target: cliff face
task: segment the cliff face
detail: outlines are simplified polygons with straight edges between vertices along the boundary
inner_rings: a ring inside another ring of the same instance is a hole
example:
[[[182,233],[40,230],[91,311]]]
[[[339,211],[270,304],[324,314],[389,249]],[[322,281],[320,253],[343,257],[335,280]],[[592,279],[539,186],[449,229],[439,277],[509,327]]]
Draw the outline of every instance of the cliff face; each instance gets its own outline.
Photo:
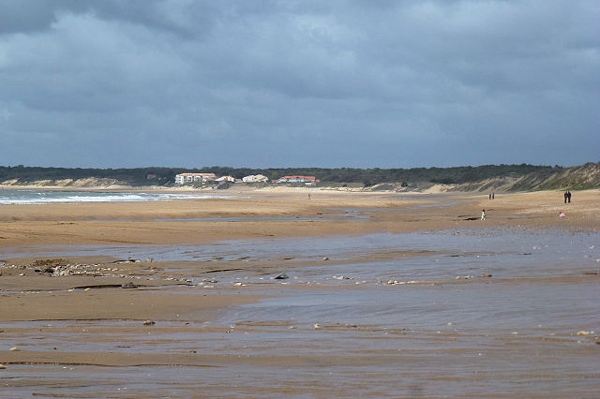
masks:
[[[552,190],[572,190],[595,189],[600,188],[600,163],[589,163],[584,165],[575,167],[555,169],[541,172],[534,172],[520,177],[514,176],[504,176],[472,183],[455,185],[449,190],[456,191],[529,191]]]
[[[527,189],[528,184],[538,190],[559,189],[583,189],[600,188],[600,163],[589,163],[582,166],[567,168],[553,174],[546,176],[545,175],[537,176],[535,173],[530,176],[526,176],[527,179],[523,181],[523,188],[517,185],[516,189]]]
[[[73,179],[61,179],[53,180],[49,179],[33,181],[23,182],[18,179],[12,179],[0,182],[0,185],[15,188],[38,187],[66,188],[110,188],[127,187],[128,185],[117,180],[113,179],[96,178],[90,177],[91,178]]]
[[[581,166],[566,168],[557,168],[521,175],[506,175],[472,182],[457,184],[436,184],[429,182],[412,182],[409,187],[403,188],[396,184],[381,184],[370,187],[370,191],[390,190],[389,186],[393,186],[392,190],[401,191],[421,191],[434,192],[439,191],[478,192],[508,192],[554,190],[573,190],[600,189],[600,163],[589,163]]]

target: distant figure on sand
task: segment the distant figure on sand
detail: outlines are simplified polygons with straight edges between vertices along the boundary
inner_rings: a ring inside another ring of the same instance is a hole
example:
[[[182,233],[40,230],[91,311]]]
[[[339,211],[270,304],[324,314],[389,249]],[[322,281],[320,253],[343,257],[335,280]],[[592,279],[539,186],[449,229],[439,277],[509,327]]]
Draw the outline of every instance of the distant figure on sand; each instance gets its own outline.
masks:
[[[481,220],[486,220],[486,216],[485,209],[483,209],[482,212],[481,216]]]
[[[564,194],[564,203],[570,203],[571,201],[571,197],[572,195],[570,191],[568,189]]]

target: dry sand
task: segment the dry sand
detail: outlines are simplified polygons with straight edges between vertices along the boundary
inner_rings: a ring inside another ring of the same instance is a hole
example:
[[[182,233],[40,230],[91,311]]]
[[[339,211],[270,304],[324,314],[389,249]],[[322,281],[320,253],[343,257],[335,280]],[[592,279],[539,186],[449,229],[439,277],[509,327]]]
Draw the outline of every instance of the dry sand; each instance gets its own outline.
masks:
[[[241,198],[184,200],[137,203],[95,203],[28,205],[4,205],[0,207],[0,247],[31,247],[48,245],[119,244],[195,244],[218,240],[260,237],[286,237],[343,234],[362,234],[372,232],[405,232],[457,228],[478,228],[523,225],[542,228],[562,228],[594,231],[598,229],[600,206],[598,189],[575,193],[572,204],[562,204],[562,192],[543,192],[512,194],[497,194],[495,200],[488,200],[487,195],[455,193],[439,194],[400,194],[352,193],[318,190],[312,190],[310,200],[304,190],[274,191],[239,192]],[[489,224],[477,224],[468,219],[479,218],[482,209],[486,209]],[[221,222],[220,218],[240,218],[237,223]],[[168,222],[168,220],[192,219],[183,223]],[[559,211],[564,211],[568,217],[558,219]],[[370,220],[353,218],[353,214],[361,215]],[[214,218],[214,222],[204,221]],[[300,219],[290,223],[295,218]]]
[[[315,189],[289,190],[226,191],[218,194],[235,195],[239,198],[183,200],[135,203],[94,203],[0,206],[0,255],[5,263],[0,269],[0,323],[6,326],[20,321],[103,320],[134,321],[140,328],[143,320],[192,320],[196,323],[214,319],[222,309],[259,300],[266,295],[279,295],[278,289],[261,288],[260,295],[230,287],[199,296],[189,291],[189,276],[207,276],[205,284],[210,284],[210,276],[217,268],[214,262],[119,262],[107,257],[70,257],[60,260],[35,255],[41,248],[86,245],[193,245],[233,239],[344,235],[359,235],[381,232],[396,233],[451,229],[524,228],[598,232],[600,228],[600,192],[596,190],[575,192],[571,204],[563,204],[562,192],[554,191],[527,193],[497,193],[492,201],[485,193],[357,193]],[[204,355],[200,358],[181,355],[173,361],[156,354],[112,354],[60,351],[19,351],[0,348],[0,364],[84,364],[107,365],[150,364],[215,364],[240,361],[234,357]],[[223,261],[217,265],[220,270],[243,268],[248,272],[268,274],[281,270],[281,259],[267,259],[260,262]],[[388,258],[416,256],[421,254],[399,251],[373,255]],[[291,260],[285,264],[290,268],[322,262]],[[273,361],[267,356],[254,358],[253,362],[268,364]],[[57,277],[56,265],[63,265],[68,275]],[[487,221],[478,220],[482,209],[486,209]],[[304,361],[292,356],[287,361],[292,363]],[[211,329],[203,328],[197,334],[205,333]],[[357,259],[344,259],[337,262],[349,262]],[[566,216],[559,218],[561,210]]]

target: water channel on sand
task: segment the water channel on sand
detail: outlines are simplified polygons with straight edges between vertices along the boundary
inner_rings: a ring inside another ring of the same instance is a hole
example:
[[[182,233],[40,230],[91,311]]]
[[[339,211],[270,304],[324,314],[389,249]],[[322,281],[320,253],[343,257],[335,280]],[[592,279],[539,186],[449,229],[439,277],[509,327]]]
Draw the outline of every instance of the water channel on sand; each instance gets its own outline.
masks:
[[[2,373],[2,397],[153,398],[252,398],[263,397],[326,398],[337,397],[422,398],[464,397],[595,398],[600,390],[599,344],[600,324],[599,300],[600,233],[533,232],[497,229],[483,232],[459,231],[411,234],[385,234],[285,240],[243,240],[196,247],[160,247],[64,248],[65,253],[125,257],[153,256],[157,262],[207,260],[219,256],[231,259],[255,260],[291,257],[302,260],[331,259],[284,271],[290,277],[282,281],[248,270],[213,273],[213,289],[199,284],[203,277],[189,270],[192,286],[159,289],[198,295],[216,295],[238,283],[239,291],[268,296],[257,302],[231,308],[210,321],[189,319],[156,320],[155,326],[142,327],[138,321],[112,320],[62,320],[6,323],[0,324],[2,351],[16,345],[23,351],[65,353],[58,364],[10,364]],[[80,363],[70,360],[69,353],[89,353],[88,360]],[[414,252],[417,256],[403,258],[384,255],[398,251]]]

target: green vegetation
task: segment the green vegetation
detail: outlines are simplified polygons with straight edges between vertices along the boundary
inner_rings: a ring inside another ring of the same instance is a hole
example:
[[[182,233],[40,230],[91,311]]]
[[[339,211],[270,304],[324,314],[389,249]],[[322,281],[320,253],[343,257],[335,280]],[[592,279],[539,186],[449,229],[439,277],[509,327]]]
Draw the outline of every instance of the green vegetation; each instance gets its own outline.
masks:
[[[19,184],[27,184],[47,180],[53,181],[70,179],[74,180],[90,178],[114,180],[124,184],[128,184],[133,186],[154,185],[171,185],[174,181],[175,175],[187,171],[186,169],[156,168],[111,169],[73,168],[28,167],[20,165],[15,167],[0,167],[0,181],[17,180]]]
[[[196,169],[153,167],[125,169],[98,169],[27,167],[22,165],[11,167],[0,167],[0,183],[12,180],[18,185],[25,185],[42,181],[79,180],[88,178],[101,179],[135,187],[152,185],[161,186],[174,186],[175,175],[184,172],[212,172],[219,176],[229,175],[239,179],[247,175],[263,174],[273,180],[286,175],[312,175],[321,180],[321,184],[340,187],[346,186],[372,187],[383,184],[387,187],[405,187],[415,189],[434,184],[456,185],[458,190],[482,190],[493,189],[502,185],[508,190],[555,189],[566,187],[573,189],[596,188],[600,186],[600,164],[591,163],[579,167],[565,168],[558,166],[538,166],[526,164],[514,165],[491,165],[442,168],[435,167],[427,168],[396,169],[322,168],[270,168],[266,169],[236,168],[215,166]],[[510,187],[505,186],[507,181],[511,181]]]

